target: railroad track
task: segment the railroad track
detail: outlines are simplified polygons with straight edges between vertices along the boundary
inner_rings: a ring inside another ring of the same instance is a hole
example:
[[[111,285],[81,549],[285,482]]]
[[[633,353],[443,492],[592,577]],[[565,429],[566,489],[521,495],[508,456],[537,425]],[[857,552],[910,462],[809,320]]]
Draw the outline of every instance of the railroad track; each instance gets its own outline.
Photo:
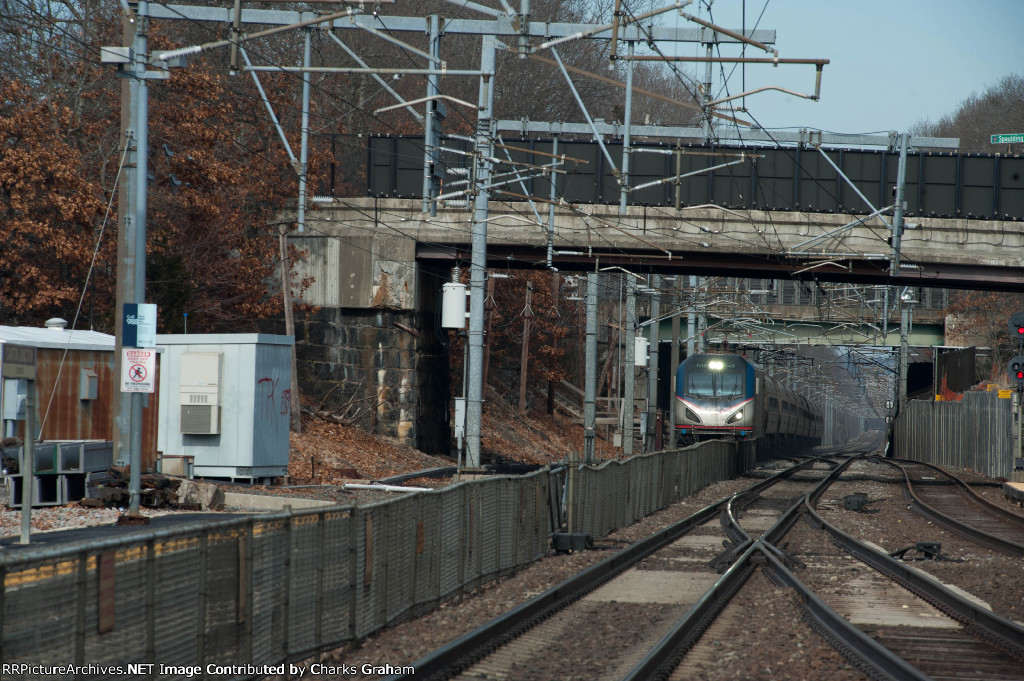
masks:
[[[723,578],[625,679],[691,679],[700,662],[715,654],[707,646],[719,643],[701,635],[719,610],[729,613],[728,600],[758,565],[773,582],[792,588],[803,610],[803,618],[869,678],[916,679],[1020,679],[1024,652],[1024,628],[955,593],[932,578],[827,524],[812,508],[827,486],[827,482],[810,494],[802,509],[794,509],[737,560]],[[798,567],[799,580],[787,566]],[[785,541],[786,553],[775,547]],[[802,516],[808,523],[795,522]]]
[[[928,679],[1020,679],[1024,653],[1024,627],[993,613],[973,600],[960,595],[926,574],[847,534],[825,521],[811,508],[817,499],[812,497],[807,502],[806,520],[819,531],[803,527],[795,529],[791,540],[800,542],[794,552],[804,558],[809,570],[801,576],[827,604],[877,642],[909,663]],[[821,531],[827,535],[831,542],[821,541]]]
[[[923,463],[903,460],[887,460],[904,474],[904,495],[918,513],[954,533],[1008,555],[1024,556],[1024,517],[990,502],[979,495],[960,479],[938,467]]]
[[[722,656],[719,638],[754,620],[739,602],[761,603],[765,576],[798,607],[805,622],[856,667],[843,672],[845,678],[942,679],[1019,679],[1024,656],[1024,628],[983,609],[902,563],[840,532],[815,513],[813,505],[844,467],[820,459],[797,466],[714,505],[624,551],[415,664],[417,678],[515,679],[601,678],[605,679],[689,679]],[[799,667],[800,650],[789,657]],[[790,631],[803,625],[789,622]]]
[[[476,679],[486,678],[545,679],[567,678],[622,678],[720,578],[719,571],[752,543],[747,533],[773,525],[789,499],[789,506],[817,484],[834,466],[810,459],[751,487],[739,498],[723,500],[589,568],[581,574],[415,663],[415,678]],[[571,641],[572,656],[565,655],[565,641]]]

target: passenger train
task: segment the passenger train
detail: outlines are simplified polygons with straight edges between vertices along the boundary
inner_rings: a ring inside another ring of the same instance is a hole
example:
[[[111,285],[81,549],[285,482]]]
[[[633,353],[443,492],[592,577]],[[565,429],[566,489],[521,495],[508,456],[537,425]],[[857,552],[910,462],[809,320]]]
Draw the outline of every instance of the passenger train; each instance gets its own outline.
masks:
[[[758,368],[743,356],[735,354],[702,354],[687,357],[677,368],[674,407],[677,439],[687,442],[724,437],[745,440],[759,439],[769,447],[780,446],[813,447],[821,441],[824,423],[821,411],[804,397]]]

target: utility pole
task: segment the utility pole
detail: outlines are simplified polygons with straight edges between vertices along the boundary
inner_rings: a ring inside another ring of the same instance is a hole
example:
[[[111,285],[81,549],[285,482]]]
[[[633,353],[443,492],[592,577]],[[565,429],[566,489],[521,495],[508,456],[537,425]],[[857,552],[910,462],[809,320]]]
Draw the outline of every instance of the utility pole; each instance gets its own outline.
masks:
[[[660,305],[660,297],[661,275],[654,274],[651,286],[654,291],[651,302],[651,321],[649,333],[649,351],[647,436],[646,451],[651,452],[656,450],[657,407],[658,386]]]
[[[302,99],[300,153],[297,170],[299,185],[296,229],[300,233],[305,232],[305,223],[308,170],[308,148],[311,74],[308,70],[311,62],[311,28],[304,28],[303,65],[305,69],[302,74]],[[288,225],[280,227],[280,241],[282,277],[282,300],[285,318],[286,334],[295,338],[295,328],[291,289],[290,263],[288,257]],[[290,392],[290,431],[298,433],[302,433],[301,406],[298,384],[296,347],[293,341],[290,355],[291,369]]]
[[[584,464],[595,464],[596,456],[596,397],[597,331],[597,291],[599,274],[591,271],[587,276],[586,311],[585,368],[584,415]]]
[[[437,193],[440,152],[440,124],[443,119],[443,103],[436,98],[440,93],[440,77],[433,73],[427,76],[427,98],[433,98],[427,102],[424,120],[424,135],[425,143],[422,211],[436,217],[437,203],[436,198]],[[440,20],[437,14],[429,16],[429,54],[440,63]]]
[[[118,232],[115,298],[115,341],[114,374],[117,380],[124,376],[124,328],[127,305],[144,305],[146,289],[146,224],[148,177],[148,83],[150,79],[165,80],[170,78],[169,67],[185,65],[181,55],[162,54],[152,61],[156,70],[149,70],[151,56],[148,51],[148,2],[143,0],[130,7],[125,3],[121,46],[100,48],[101,63],[118,64],[118,77],[123,79],[121,95],[121,132],[125,147],[124,177],[120,184],[118,209],[119,219],[123,220]],[[129,480],[130,499],[128,513],[122,520],[127,524],[137,524],[140,520],[141,469],[142,465],[143,396],[140,392],[120,390],[111,418],[111,435],[116,465],[130,467]],[[155,329],[155,318],[149,317],[145,346],[152,347]]]
[[[526,412],[526,399],[527,373],[529,353],[529,337],[532,314],[531,303],[533,285],[531,281],[527,281],[525,306],[523,314],[523,333],[521,357],[520,382],[519,403],[519,412],[525,414]]]
[[[714,42],[717,38],[717,33],[710,29],[704,28],[705,32],[710,31],[710,39],[703,43],[706,47],[706,55],[707,59],[703,86],[702,99],[702,125],[704,136],[704,140],[707,144],[712,141],[713,130],[712,121],[712,110],[710,103],[712,100],[712,92],[713,62],[712,64]]]
[[[675,298],[677,311],[673,314],[671,323],[672,341],[670,349],[670,362],[669,383],[670,387],[669,406],[669,440],[666,447],[670,449],[676,449],[676,428],[675,405],[677,400],[676,395],[676,379],[679,360],[679,345],[680,321],[678,312],[679,302],[678,292],[681,287],[681,275],[677,275],[676,279],[677,287],[677,294]]]
[[[294,315],[291,292],[290,270],[288,255],[288,232],[291,226],[283,223],[279,228],[279,246],[281,266],[282,299],[285,321],[285,328],[286,334],[295,337]],[[301,416],[296,399],[298,395],[296,350],[293,342],[290,355],[291,367],[291,403],[289,427],[292,432],[301,433]]]
[[[621,164],[619,214],[625,214],[627,210],[629,187],[629,174],[631,158],[632,93],[633,87],[634,63],[633,59],[634,53],[634,41],[628,41],[628,56],[625,89],[623,146]]]
[[[130,58],[119,73],[126,79],[122,86],[122,137],[129,150],[124,169],[125,179],[119,192],[119,215],[124,219],[118,233],[117,266],[114,376],[118,379],[122,375],[123,351],[123,313],[125,304],[145,303],[146,261],[146,218],[148,162],[148,2],[138,2],[133,16],[126,15],[123,21],[123,41],[130,46]],[[112,438],[117,466],[129,466],[129,517],[138,517],[140,508],[142,428],[142,393],[120,391],[117,410],[112,418]]]
[[[691,275],[689,278],[690,295],[689,310],[687,314],[687,358],[693,355],[696,351],[696,336],[698,331],[696,324],[697,288],[697,277]]]
[[[900,133],[898,137],[899,157],[897,173],[897,183],[894,190],[895,196],[891,241],[892,247],[890,266],[890,277],[894,279],[899,276],[901,256],[901,239],[904,223],[904,213],[906,209],[905,190],[907,151],[910,142],[906,133]],[[909,308],[899,296],[901,313],[899,375],[896,384],[897,393],[895,401],[897,418],[901,415],[905,405],[907,389]],[[888,300],[889,287],[887,285],[886,292]],[[888,312],[885,313],[886,321],[888,320]]]
[[[492,35],[483,36],[481,52],[481,72],[478,105],[478,118],[475,136],[474,174],[475,192],[474,215],[472,229],[472,242],[469,339],[469,379],[467,405],[467,467],[478,468],[481,462],[480,452],[483,388],[484,285],[486,262],[487,221],[489,205],[488,189],[484,189],[490,179],[493,151],[493,137],[491,127],[494,96],[495,53],[497,48],[497,39]]]
[[[895,199],[893,215],[892,238],[892,253],[890,267],[890,277],[899,277],[901,240],[904,223],[904,214],[907,208],[905,196],[906,168],[909,141],[907,133],[900,133],[898,137],[899,155],[897,174],[897,183],[895,189]]]
[[[493,273],[488,272],[486,284],[486,295],[484,303],[484,322],[485,326],[483,342],[484,344],[482,370],[482,390],[486,390],[488,382],[490,352],[491,346],[492,328],[494,304],[495,280]]]
[[[626,340],[625,377],[624,396],[622,409],[623,419],[623,456],[628,458],[633,455],[634,445],[634,413],[635,367],[636,303],[636,281],[632,275],[626,275],[627,296],[626,301]]]
[[[698,288],[696,292],[696,306],[699,311],[697,318],[696,340],[698,353],[706,352],[708,350],[707,329],[708,328],[706,311],[707,291],[707,277],[697,277],[696,280]]]
[[[901,300],[900,352],[899,392],[897,396],[897,414],[902,414],[905,407],[907,396],[907,382],[909,355],[909,338],[912,310],[911,302],[907,301]]]

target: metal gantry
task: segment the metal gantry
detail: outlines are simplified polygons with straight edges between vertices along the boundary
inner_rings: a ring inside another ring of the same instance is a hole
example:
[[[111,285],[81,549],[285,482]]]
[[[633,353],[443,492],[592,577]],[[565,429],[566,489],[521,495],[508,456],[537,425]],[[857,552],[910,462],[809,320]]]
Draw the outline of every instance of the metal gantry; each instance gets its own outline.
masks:
[[[312,73],[370,73],[398,102],[377,110],[378,114],[395,107],[409,111],[425,127],[422,212],[435,214],[440,191],[441,126],[445,103],[473,108],[472,104],[445,95],[441,90],[441,76],[479,79],[471,169],[461,193],[473,202],[467,407],[467,465],[474,467],[480,464],[480,423],[483,389],[484,295],[489,197],[499,187],[558,172],[558,139],[565,134],[591,136],[600,143],[609,134],[623,137],[621,167],[602,149],[620,187],[619,208],[624,213],[629,203],[631,144],[634,136],[779,143],[894,145],[892,136],[837,135],[812,132],[768,133],[718,110],[724,104],[775,86],[715,99],[711,98],[712,63],[815,65],[816,73],[814,95],[791,93],[817,100],[825,59],[779,59],[774,30],[735,31],[681,11],[691,2],[675,1],[642,14],[616,11],[610,24],[539,22],[531,19],[531,0],[520,0],[518,11],[504,0],[500,10],[467,0],[447,0],[450,4],[485,16],[481,20],[380,14],[377,7],[397,2],[355,1],[332,13],[244,8],[236,1],[234,8],[138,2],[131,51],[131,109],[138,153],[136,171],[145,176],[145,85],[147,78],[166,77],[167,66],[182,57],[229,47],[233,71],[249,72],[262,93],[258,73],[266,71],[296,72],[302,77],[301,150],[296,162],[265,94],[261,96],[296,168],[298,187],[297,229],[302,230],[307,200],[307,163],[310,103],[309,80]],[[571,123],[494,119],[495,65],[498,50],[557,65],[586,123]],[[634,63],[646,61],[706,63],[700,97],[701,127],[632,124]],[[565,64],[556,47],[574,40],[610,41],[611,63],[625,61],[625,83],[611,82],[624,88],[624,122],[611,124],[593,118],[573,84],[571,73],[610,81]],[[230,38],[148,54],[145,31],[150,19],[218,24],[230,27]],[[512,173],[495,174],[495,145],[504,132],[550,135],[554,140],[553,160],[545,165],[513,164],[505,151]],[[145,221],[145,182],[135,182],[135,206],[124,211],[128,238],[138,234],[134,255],[121,257],[125,280],[135,282],[131,299],[144,301]],[[242,45],[252,40],[296,30],[305,32],[302,65],[253,64]],[[352,32],[369,34],[391,43],[426,65],[371,66],[340,37]],[[480,66],[476,69],[448,69],[442,50],[442,38],[448,35],[481,36]],[[309,36],[314,29],[325,32],[358,66],[313,66],[309,56]],[[561,203],[553,181],[548,198],[529,197],[538,225],[548,232],[548,266],[552,253],[555,205]],[[404,101],[383,77],[396,74],[425,77],[425,98]],[[774,54],[768,58],[715,56],[719,44],[749,45]],[[933,147],[949,147],[956,142],[900,136],[897,142],[901,151],[900,186],[905,180],[904,161],[907,147],[925,143]],[[692,42],[705,46],[705,57],[667,56],[660,46]],[[902,194],[898,194],[894,209],[892,267],[898,274]],[[696,326],[701,317],[693,299],[688,312],[688,351],[703,334]],[[673,11],[694,26],[654,25],[653,18]],[[401,40],[398,35],[427,35],[426,51]],[[546,227],[533,202],[548,203]],[[114,430],[135,429],[118,416]],[[716,128],[715,120],[731,123],[726,129]],[[588,288],[596,285],[596,273],[588,277]],[[652,49],[656,54],[637,54],[638,49]],[[690,290],[699,291],[698,282],[690,281]],[[250,25],[259,25],[262,30],[246,32]],[[553,61],[539,56],[550,50]],[[414,106],[426,104],[422,116]],[[679,185],[682,175],[669,179]],[[881,216],[886,207],[869,217]]]

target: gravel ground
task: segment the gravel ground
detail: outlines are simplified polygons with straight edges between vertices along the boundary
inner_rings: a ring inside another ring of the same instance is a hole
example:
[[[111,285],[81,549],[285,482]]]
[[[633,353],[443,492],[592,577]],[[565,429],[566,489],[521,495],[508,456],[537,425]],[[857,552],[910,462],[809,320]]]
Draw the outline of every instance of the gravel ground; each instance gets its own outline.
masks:
[[[828,490],[819,503],[818,512],[825,520],[859,540],[873,542],[888,552],[894,552],[921,542],[941,542],[941,554],[955,560],[945,561],[915,561],[913,565],[940,580],[960,587],[987,602],[995,612],[1009,619],[1024,622],[1024,559],[1006,556],[961,538],[937,526],[913,512],[904,501],[900,485],[896,482],[888,483],[865,479],[850,481],[846,479],[869,475],[897,479],[885,471],[893,469],[883,464],[858,463]],[[843,497],[856,492],[866,493],[870,502],[866,509],[873,512],[859,513],[843,509]],[[975,482],[989,479],[976,477]]]
[[[832,648],[804,622],[791,590],[777,587],[758,570],[748,581],[704,635],[669,680],[700,679],[706,681],[745,681],[758,678],[793,681],[816,679],[835,681],[857,681],[868,678]],[[750,612],[757,612],[756,622],[751,620]]]
[[[120,516],[125,513],[125,509],[109,508],[85,508],[74,505],[34,508],[31,513],[32,532],[45,532],[115,524]],[[21,510],[6,508],[7,491],[0,486],[0,497],[3,501],[0,507],[0,538],[20,535],[21,521]],[[154,517],[166,514],[170,511],[143,508],[139,510],[143,516]]]
[[[220,488],[226,492],[271,496],[281,496],[328,501],[344,505],[364,505],[391,498],[404,493],[367,490],[345,490],[341,485],[321,485],[288,487],[254,486],[235,484],[220,484]],[[69,504],[64,506],[33,508],[31,516],[32,532],[46,532],[109,525],[113,525],[127,510],[122,508],[98,508],[82,507],[76,504]],[[6,507],[7,489],[0,484],[0,539],[20,535],[21,510]],[[451,479],[420,478],[409,482],[404,486],[439,488],[452,483]],[[187,511],[141,507],[140,514],[146,517],[154,517],[171,514],[192,513]],[[224,508],[223,512],[267,512],[263,511],[248,511],[244,508]],[[203,514],[212,512],[204,509]]]

